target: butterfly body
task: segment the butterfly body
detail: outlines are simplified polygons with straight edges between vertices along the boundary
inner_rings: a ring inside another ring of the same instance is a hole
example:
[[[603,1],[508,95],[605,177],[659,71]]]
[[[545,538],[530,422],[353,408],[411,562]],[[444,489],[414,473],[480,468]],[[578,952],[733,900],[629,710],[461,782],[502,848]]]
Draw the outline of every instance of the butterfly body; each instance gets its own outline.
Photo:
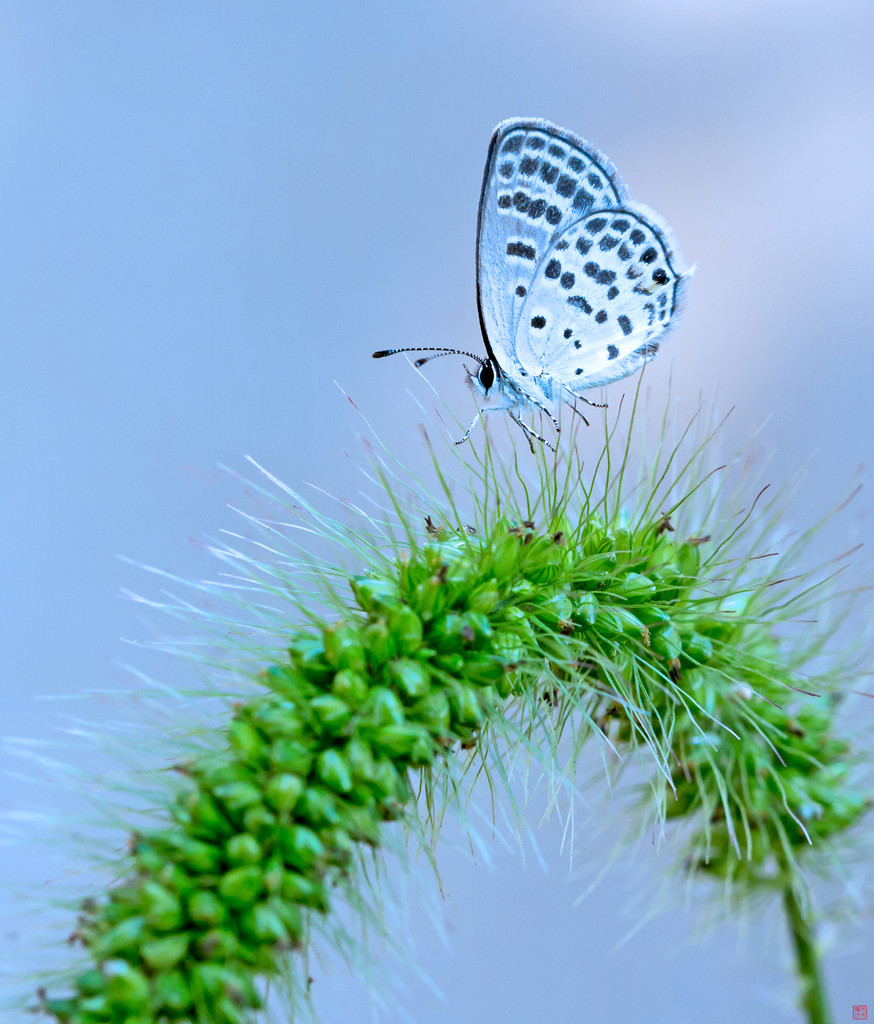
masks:
[[[477,240],[477,297],[481,330],[487,354],[476,373],[469,372],[471,386],[484,402],[481,412],[507,410],[529,436],[538,436],[518,420],[518,413],[539,409],[555,421],[562,404],[585,399],[583,392],[629,376],[657,353],[663,336],[674,320],[688,273],[670,228],[657,213],[630,199],[627,188],[610,160],[584,140],[543,119],[514,118],[497,125],[490,144],[479,205]]]

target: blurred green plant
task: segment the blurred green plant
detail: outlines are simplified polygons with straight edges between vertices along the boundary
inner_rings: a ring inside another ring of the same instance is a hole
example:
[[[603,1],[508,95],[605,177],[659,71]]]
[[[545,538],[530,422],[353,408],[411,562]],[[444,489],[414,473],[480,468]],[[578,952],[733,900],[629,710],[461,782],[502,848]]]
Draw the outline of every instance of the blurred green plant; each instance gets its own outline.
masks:
[[[238,621],[219,620],[224,645],[253,653],[245,624],[269,618],[281,641],[206,744],[179,761],[156,826],[134,828],[109,891],[81,903],[75,935],[86,966],[39,993],[39,1009],[62,1024],[239,1024],[256,1019],[268,982],[287,976],[288,961],[306,949],[315,922],[331,914],[336,890],[355,891],[364,850],[381,848],[389,821],[438,832],[446,797],[478,760],[509,786],[512,758],[534,757],[556,786],[573,789],[574,766],[585,743],[594,737],[611,747],[613,775],[642,753],[652,768],[639,806],[642,817],[684,823],[684,871],[722,880],[736,901],[759,891],[782,897],[797,957],[801,1004],[810,1022],[828,1021],[805,860],[830,849],[862,816],[871,800],[856,771],[861,760],[834,720],[856,666],[852,657],[825,661],[838,614],[824,621],[823,608],[838,606],[828,571],[788,575],[809,535],[787,542],[782,554],[763,558],[784,517],[783,498],[759,498],[738,515],[720,470],[708,472],[709,438],[695,442],[695,420],[671,443],[668,417],[648,450],[632,409],[629,425],[606,417],[604,444],[589,463],[579,453],[593,441],[565,437],[557,455],[540,448],[524,471],[516,455],[502,460],[491,443],[449,460],[457,479],[435,458],[435,488],[408,476],[383,446],[373,450],[371,479],[383,499],[380,511],[333,518],[273,479],[262,495],[284,492],[284,513],[256,522],[264,536],[254,557],[229,546],[220,551],[249,593]],[[352,573],[314,555],[290,554],[293,527],[344,547],[356,563]],[[279,602],[279,620],[257,595]],[[812,612],[819,622],[796,625]]]

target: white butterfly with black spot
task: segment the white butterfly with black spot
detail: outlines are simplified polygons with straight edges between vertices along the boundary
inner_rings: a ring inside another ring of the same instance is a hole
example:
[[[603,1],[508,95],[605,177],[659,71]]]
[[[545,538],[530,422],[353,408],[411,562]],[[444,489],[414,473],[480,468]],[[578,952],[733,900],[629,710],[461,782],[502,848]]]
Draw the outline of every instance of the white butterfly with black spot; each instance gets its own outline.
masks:
[[[477,373],[467,372],[472,386],[485,402],[460,442],[466,440],[482,412],[506,410],[530,438],[549,443],[518,418],[525,409],[546,411],[559,431],[556,415],[562,403],[585,399],[582,392],[629,376],[654,356],[677,311],[689,275],[670,227],[657,213],[629,198],[627,188],[610,160],[587,142],[546,120],[516,118],[499,123],[490,143],[479,206],[477,244],[477,298],[486,359],[452,348],[405,348],[375,352],[374,358],[411,350],[466,355],[480,363]],[[417,367],[427,362],[431,356],[416,360]]]

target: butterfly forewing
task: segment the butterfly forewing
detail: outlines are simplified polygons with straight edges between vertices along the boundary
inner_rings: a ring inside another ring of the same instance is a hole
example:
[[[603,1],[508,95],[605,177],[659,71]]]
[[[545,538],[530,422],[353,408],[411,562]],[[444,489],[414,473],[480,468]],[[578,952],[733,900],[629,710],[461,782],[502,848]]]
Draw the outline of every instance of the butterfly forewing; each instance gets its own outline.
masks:
[[[477,249],[477,283],[481,318],[488,343],[500,366],[512,374],[514,362],[513,342],[535,275],[544,273],[543,257],[568,226],[597,210],[607,210],[620,206],[625,194],[624,186],[611,162],[591,146],[548,122],[537,120],[512,120],[499,125],[491,142],[480,202]]]
[[[658,216],[636,203],[623,208],[591,212],[562,232],[544,254],[529,285],[515,338],[516,363],[525,375],[542,376],[573,392],[605,384],[634,372],[658,350],[660,336],[669,326],[677,305],[683,275],[675,265],[666,225],[654,223]]]

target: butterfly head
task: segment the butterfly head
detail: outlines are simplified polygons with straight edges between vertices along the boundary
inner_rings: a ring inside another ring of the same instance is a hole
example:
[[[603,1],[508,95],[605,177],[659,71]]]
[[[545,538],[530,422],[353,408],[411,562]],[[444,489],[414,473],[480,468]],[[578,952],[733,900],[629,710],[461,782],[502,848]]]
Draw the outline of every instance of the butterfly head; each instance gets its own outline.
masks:
[[[474,372],[466,368],[468,379],[468,383],[472,390],[482,398],[487,398],[497,379],[495,368],[491,360],[487,358],[481,361],[476,371]]]

